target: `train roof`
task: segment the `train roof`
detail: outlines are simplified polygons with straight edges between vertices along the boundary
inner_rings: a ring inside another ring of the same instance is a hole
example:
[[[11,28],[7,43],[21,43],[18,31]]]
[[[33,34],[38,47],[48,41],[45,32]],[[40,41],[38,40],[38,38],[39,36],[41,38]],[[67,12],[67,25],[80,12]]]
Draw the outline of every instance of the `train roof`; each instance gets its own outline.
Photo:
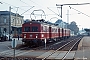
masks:
[[[43,20],[45,19],[40,19],[42,20],[32,20],[24,23],[24,24],[31,23],[43,24],[52,25],[56,26],[58,25],[53,23]]]
[[[60,28],[62,28],[57,25],[59,24],[56,24],[46,21],[43,19],[39,20],[33,20],[23,23],[26,24],[35,23],[39,24],[48,25],[52,27],[55,27],[53,26]],[[64,29],[70,30],[71,29],[63,28]]]

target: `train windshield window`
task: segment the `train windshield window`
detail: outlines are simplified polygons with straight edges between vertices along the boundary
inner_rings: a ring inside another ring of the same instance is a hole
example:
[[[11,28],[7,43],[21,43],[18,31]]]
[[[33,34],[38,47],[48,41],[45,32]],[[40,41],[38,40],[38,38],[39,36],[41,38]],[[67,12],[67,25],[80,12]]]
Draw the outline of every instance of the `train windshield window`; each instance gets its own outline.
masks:
[[[36,26],[32,27],[32,32],[38,32],[38,27],[34,27]]]
[[[25,27],[24,30],[26,32],[30,32],[30,27]]]

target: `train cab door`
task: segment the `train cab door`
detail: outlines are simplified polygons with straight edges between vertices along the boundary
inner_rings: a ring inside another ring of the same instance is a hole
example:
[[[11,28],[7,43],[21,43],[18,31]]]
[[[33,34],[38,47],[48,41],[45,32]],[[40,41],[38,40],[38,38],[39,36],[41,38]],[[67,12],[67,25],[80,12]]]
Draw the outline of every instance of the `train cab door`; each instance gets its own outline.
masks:
[[[60,39],[60,28],[58,28],[58,36]]]
[[[51,30],[51,26],[49,26],[49,39],[51,39],[51,34],[52,36]]]
[[[62,27],[62,38],[64,38],[64,29]]]

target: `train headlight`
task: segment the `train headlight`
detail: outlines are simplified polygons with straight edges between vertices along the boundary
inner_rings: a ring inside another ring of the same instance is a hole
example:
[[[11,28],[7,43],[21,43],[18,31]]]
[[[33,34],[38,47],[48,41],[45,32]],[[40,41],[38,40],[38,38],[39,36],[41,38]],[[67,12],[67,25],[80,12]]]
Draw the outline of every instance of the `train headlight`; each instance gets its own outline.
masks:
[[[37,36],[36,37],[37,39]]]
[[[36,38],[38,38],[38,34],[36,34]]]
[[[26,36],[23,37],[26,38]]]
[[[42,37],[44,37],[44,34],[42,34]]]
[[[24,34],[24,38],[26,38],[26,34]]]

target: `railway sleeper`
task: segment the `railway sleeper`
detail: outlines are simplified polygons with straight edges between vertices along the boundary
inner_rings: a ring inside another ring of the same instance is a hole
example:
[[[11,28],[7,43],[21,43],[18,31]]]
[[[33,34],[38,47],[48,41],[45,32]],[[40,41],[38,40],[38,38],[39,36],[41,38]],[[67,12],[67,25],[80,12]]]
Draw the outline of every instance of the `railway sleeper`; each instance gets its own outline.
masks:
[[[18,60],[42,60],[42,59],[30,57],[14,57],[16,58],[12,57],[2,57],[4,58],[0,58],[0,60],[15,60],[13,59]]]

